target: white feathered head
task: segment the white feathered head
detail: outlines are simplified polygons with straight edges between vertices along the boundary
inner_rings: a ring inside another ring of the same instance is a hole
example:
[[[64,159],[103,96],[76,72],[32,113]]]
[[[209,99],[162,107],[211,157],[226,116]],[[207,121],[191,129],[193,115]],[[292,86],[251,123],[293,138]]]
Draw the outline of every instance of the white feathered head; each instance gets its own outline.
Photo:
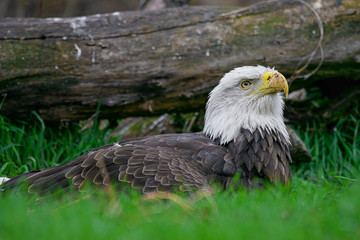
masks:
[[[235,69],[224,75],[220,82],[210,93],[206,108],[204,133],[212,139],[219,139],[221,144],[225,144],[236,138],[242,128],[248,129],[253,132],[256,128],[262,131],[279,131],[287,140],[289,139],[283,119],[283,111],[284,103],[282,93],[283,91],[287,97],[288,91],[288,87],[287,82],[284,76],[273,68],[268,68],[261,66],[243,66]]]

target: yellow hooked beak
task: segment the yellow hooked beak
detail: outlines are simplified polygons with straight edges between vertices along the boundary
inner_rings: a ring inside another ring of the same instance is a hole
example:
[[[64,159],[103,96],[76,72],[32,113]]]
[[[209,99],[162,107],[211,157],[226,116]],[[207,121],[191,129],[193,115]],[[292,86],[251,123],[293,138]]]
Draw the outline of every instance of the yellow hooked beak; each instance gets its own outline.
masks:
[[[276,72],[268,72],[263,75],[263,78],[264,84],[262,85],[258,88],[254,90],[251,94],[255,94],[259,93],[261,95],[258,97],[261,97],[268,94],[284,91],[286,99],[288,96],[288,86],[286,78],[280,73]]]

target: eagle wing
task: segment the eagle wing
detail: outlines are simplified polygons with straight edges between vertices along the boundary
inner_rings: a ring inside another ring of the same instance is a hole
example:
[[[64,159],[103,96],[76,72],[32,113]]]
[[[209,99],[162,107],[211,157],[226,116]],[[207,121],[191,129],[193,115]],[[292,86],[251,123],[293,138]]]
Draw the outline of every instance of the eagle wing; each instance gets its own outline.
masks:
[[[65,188],[72,186],[80,190],[87,181],[101,186],[107,186],[113,181],[125,182],[145,193],[150,192],[167,192],[179,190],[186,191],[196,189],[210,188],[209,182],[214,179],[225,181],[233,176],[236,171],[232,156],[226,148],[218,145],[208,138],[199,133],[192,133],[188,134],[170,134],[145,137],[103,146],[79,157],[66,164],[27,174],[24,180],[30,184],[28,192],[44,192],[53,190],[60,187]],[[15,181],[9,181],[4,186],[5,190],[9,186],[14,185]]]

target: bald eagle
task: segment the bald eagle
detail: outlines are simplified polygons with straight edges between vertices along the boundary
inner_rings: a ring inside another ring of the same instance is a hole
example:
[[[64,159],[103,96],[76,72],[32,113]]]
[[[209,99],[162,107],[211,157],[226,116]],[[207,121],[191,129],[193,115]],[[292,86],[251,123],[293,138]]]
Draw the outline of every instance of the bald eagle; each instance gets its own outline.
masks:
[[[212,191],[211,183],[215,182],[221,185],[224,189],[228,188],[236,173],[240,173],[239,183],[246,187],[256,187],[263,181],[288,183],[291,179],[289,141],[289,136],[283,120],[283,110],[284,104],[282,92],[288,95],[288,86],[285,77],[274,69],[261,66],[243,66],[235,69],[224,75],[220,82],[210,93],[206,107],[204,131],[197,133],[168,134],[144,137],[115,143],[103,146],[93,150],[65,164],[37,171],[26,173],[13,178],[5,183],[2,188],[6,190],[14,187],[24,182],[28,184],[28,192],[44,192],[51,191],[57,188],[74,188],[80,190],[86,182],[105,187],[114,182],[122,182],[127,183],[145,193],[200,190]]]

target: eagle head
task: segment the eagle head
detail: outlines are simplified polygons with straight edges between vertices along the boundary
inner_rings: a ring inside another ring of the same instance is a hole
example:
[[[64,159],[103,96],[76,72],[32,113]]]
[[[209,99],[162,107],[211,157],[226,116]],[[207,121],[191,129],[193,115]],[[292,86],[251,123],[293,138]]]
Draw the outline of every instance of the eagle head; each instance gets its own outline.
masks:
[[[257,129],[261,131],[278,131],[289,143],[289,137],[283,119],[283,112],[284,104],[282,91],[287,98],[288,92],[288,86],[285,77],[274,69],[261,66],[245,66],[236,68],[224,75],[217,86],[210,92],[208,101],[206,107],[204,133],[212,139],[219,139],[221,144],[225,144],[235,139],[239,134],[241,129],[247,129],[252,132]]]

